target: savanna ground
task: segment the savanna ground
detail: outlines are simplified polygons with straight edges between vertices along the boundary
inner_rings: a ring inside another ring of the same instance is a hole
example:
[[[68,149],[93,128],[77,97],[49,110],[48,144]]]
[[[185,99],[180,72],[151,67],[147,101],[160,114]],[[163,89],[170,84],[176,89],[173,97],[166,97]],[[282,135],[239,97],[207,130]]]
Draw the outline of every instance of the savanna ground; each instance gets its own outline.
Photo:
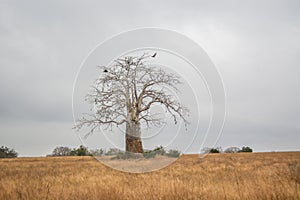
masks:
[[[161,170],[153,172],[140,174],[127,173],[114,170],[100,163],[92,157],[63,157],[29,158],[0,159],[0,199],[118,199],[256,199],[300,199],[300,152],[284,152],[282,153],[250,153],[228,154],[211,154],[202,159],[197,155],[184,155],[171,165]]]

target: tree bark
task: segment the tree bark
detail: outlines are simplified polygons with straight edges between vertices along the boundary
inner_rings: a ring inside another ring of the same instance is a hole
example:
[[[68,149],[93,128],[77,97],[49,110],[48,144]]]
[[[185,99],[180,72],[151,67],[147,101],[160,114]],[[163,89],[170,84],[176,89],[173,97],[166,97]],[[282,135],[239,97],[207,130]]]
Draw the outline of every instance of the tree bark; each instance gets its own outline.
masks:
[[[126,151],[134,153],[143,153],[143,149],[141,137],[141,133],[140,122],[135,121],[131,121],[126,123]]]

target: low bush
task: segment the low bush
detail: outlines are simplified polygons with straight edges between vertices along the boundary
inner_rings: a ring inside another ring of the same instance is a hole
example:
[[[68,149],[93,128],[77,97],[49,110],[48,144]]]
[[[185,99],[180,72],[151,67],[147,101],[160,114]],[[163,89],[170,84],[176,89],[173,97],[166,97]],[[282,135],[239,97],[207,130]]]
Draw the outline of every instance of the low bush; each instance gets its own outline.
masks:
[[[164,155],[170,157],[179,157],[181,152],[177,150],[172,149],[167,152],[166,151],[161,145],[160,147],[158,147],[151,151],[148,151],[143,154],[145,158],[153,158],[157,155]]]
[[[88,150],[87,147],[86,147],[82,145],[80,145],[80,147],[76,149],[74,148],[72,151],[71,149],[70,156],[91,156],[91,155]]]
[[[145,158],[153,158],[157,155],[165,155],[166,153],[166,152],[163,146],[158,146],[160,147],[156,147],[155,149],[147,151],[144,152],[143,155]]]
[[[112,157],[113,160],[122,159],[136,159],[145,158],[147,159],[154,158],[158,155],[171,157],[175,158],[180,156],[180,151],[176,150],[169,150],[167,153],[166,150],[161,146],[159,147],[154,148],[156,149],[146,151],[143,153],[135,153],[119,151],[118,153],[114,154],[116,156]],[[110,153],[105,155],[111,155],[112,152],[108,152]],[[115,152],[114,150],[113,152]]]
[[[248,147],[243,146],[245,147],[241,147],[243,148],[239,151],[237,152],[253,152],[253,149],[247,146]]]
[[[211,148],[209,152],[210,153],[220,153],[220,150],[219,150],[215,148]]]
[[[176,158],[180,156],[180,151],[176,150],[172,150],[172,149],[167,152],[169,153],[166,153],[166,156]]]
[[[143,157],[148,159],[149,158],[154,158],[156,156],[156,152],[154,151],[147,151],[143,153]]]

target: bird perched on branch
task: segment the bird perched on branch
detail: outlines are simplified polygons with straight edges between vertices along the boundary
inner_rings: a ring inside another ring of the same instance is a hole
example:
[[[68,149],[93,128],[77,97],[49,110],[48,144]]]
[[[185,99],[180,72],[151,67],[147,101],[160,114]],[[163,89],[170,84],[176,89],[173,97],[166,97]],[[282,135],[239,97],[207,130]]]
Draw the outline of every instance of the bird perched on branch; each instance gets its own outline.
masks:
[[[153,58],[158,54],[156,52],[150,57],[154,57]]]

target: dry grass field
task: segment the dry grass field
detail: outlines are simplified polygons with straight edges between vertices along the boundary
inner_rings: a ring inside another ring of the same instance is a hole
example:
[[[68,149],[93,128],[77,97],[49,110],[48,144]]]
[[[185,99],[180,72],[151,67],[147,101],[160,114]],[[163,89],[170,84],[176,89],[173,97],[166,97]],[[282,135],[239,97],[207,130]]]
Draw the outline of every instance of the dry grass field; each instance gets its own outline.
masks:
[[[169,158],[171,157],[157,155],[154,159],[148,159],[142,158],[144,159],[124,159],[126,160],[121,159],[115,160],[110,159],[115,156],[107,156],[97,157],[97,159],[106,165],[114,169],[126,172],[137,173],[150,172],[155,171],[159,169],[161,169],[171,164],[177,160],[179,158]]]
[[[30,158],[0,159],[0,199],[70,199],[74,200],[81,199],[256,199],[300,199],[300,152],[288,152],[284,153],[257,153],[221,154],[209,155],[202,159],[195,155],[185,155],[171,165],[159,171],[141,174],[132,174],[114,170],[102,164],[91,157],[62,157]]]

